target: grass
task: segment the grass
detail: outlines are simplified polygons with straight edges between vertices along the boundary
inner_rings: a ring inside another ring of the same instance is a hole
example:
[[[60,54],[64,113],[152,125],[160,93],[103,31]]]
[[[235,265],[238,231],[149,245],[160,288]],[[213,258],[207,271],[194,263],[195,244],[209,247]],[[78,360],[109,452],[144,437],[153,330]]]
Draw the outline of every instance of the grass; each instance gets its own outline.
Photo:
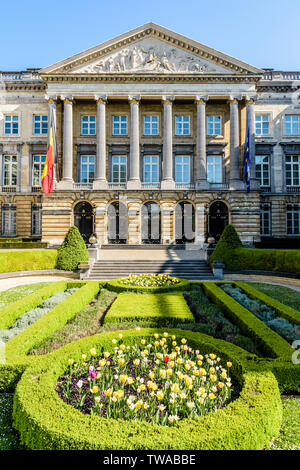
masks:
[[[185,322],[194,323],[194,318],[186,303],[182,293],[139,294],[129,293],[121,293],[105,317],[104,324],[108,323],[127,322],[133,322],[139,320],[153,321],[154,319],[159,323],[163,321],[178,322],[178,323]]]
[[[102,288],[97,297],[76,315],[76,317],[62,328],[53,334],[46,340],[31,351],[31,354],[36,355],[46,354],[61,347],[66,344],[80,339],[87,336],[93,335],[100,332],[101,328],[101,320],[106,311],[117,297],[117,294]]]
[[[22,448],[19,441],[19,437],[17,432],[12,428],[12,420],[13,398],[13,394],[0,394],[0,450],[21,450]]]
[[[47,250],[43,249],[45,250],[19,251],[0,252],[0,272],[13,272],[20,271],[35,270],[54,269],[56,264],[57,254],[57,250]]]
[[[271,444],[269,449],[276,450],[300,450],[300,397],[282,397],[283,409],[283,420],[281,429],[280,434]]]
[[[2,292],[0,292],[0,308],[6,305],[16,301],[25,297],[42,288],[49,284],[49,283],[44,282],[40,282],[40,283],[31,284],[14,287]]]
[[[246,283],[252,286],[256,289],[290,307],[296,310],[300,310],[300,292],[284,286],[269,284],[252,282]]]

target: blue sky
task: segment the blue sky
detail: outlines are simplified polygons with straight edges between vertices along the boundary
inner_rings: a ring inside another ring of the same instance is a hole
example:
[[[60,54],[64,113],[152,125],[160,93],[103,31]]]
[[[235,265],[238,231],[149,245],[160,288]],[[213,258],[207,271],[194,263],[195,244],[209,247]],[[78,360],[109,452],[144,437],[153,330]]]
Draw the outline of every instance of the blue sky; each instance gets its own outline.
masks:
[[[1,43],[0,54],[0,70],[23,70],[29,67],[44,67],[105,41],[147,22],[152,21],[248,63],[260,67],[288,70],[300,70],[300,29],[299,25],[300,11],[300,0],[218,0],[67,0],[22,0],[8,1],[0,0],[0,39]]]

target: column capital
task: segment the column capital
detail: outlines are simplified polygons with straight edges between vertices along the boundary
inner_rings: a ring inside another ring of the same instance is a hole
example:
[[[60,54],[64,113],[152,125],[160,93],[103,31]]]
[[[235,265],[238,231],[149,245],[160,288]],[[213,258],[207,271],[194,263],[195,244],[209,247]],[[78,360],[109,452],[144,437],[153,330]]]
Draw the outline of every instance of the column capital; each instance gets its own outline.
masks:
[[[57,96],[55,95],[47,95],[46,93],[45,98],[47,100],[49,104],[54,103],[56,104],[57,102]]]
[[[128,100],[130,104],[133,103],[139,103],[141,99],[141,96],[139,95],[134,96],[130,95],[128,96]]]
[[[252,104],[256,102],[258,98],[258,96],[257,95],[253,96],[246,95],[245,98],[246,105],[247,104]]]
[[[208,100],[209,99],[208,96],[201,96],[197,95],[195,98],[195,104],[206,104],[206,103]]]
[[[95,95],[94,98],[97,103],[107,103],[107,95]]]
[[[168,103],[173,103],[175,100],[175,96],[169,96],[163,95],[162,98],[162,102],[163,104]]]
[[[71,95],[61,95],[60,98],[64,103],[72,103],[73,105],[74,101],[73,96]]]
[[[230,95],[228,99],[228,103],[231,104],[235,104],[242,100],[241,96],[236,96]]]

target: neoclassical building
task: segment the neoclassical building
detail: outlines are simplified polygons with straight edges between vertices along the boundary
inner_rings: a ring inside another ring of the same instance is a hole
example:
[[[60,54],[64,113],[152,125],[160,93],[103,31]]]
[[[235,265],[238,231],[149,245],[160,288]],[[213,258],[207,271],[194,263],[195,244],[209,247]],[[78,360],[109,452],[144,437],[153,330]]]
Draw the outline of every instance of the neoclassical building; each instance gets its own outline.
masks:
[[[286,241],[300,239],[300,72],[286,72],[257,68],[155,24],[149,23],[48,67],[17,72],[0,72],[0,125],[1,237],[39,237],[53,245],[60,244],[71,224],[77,225],[86,240],[94,231],[100,244],[125,243],[135,245],[145,243],[190,243],[203,244],[209,234],[218,238],[226,223],[232,223],[245,243],[280,239]],[[47,197],[41,190],[41,175],[47,150],[48,116],[51,107],[56,117],[56,142],[57,152],[55,189]],[[248,118],[250,129],[251,173],[251,191],[247,193],[243,175],[243,158]]]

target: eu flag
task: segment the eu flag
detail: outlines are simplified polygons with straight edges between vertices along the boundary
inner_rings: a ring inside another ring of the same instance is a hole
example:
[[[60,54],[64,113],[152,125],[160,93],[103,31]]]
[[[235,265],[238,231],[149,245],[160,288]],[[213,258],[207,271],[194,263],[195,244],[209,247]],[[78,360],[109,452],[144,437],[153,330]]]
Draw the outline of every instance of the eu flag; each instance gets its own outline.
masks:
[[[251,162],[250,141],[250,132],[249,119],[247,119],[247,130],[245,146],[244,157],[244,179],[246,183],[247,191],[248,194],[250,191],[250,166]]]

